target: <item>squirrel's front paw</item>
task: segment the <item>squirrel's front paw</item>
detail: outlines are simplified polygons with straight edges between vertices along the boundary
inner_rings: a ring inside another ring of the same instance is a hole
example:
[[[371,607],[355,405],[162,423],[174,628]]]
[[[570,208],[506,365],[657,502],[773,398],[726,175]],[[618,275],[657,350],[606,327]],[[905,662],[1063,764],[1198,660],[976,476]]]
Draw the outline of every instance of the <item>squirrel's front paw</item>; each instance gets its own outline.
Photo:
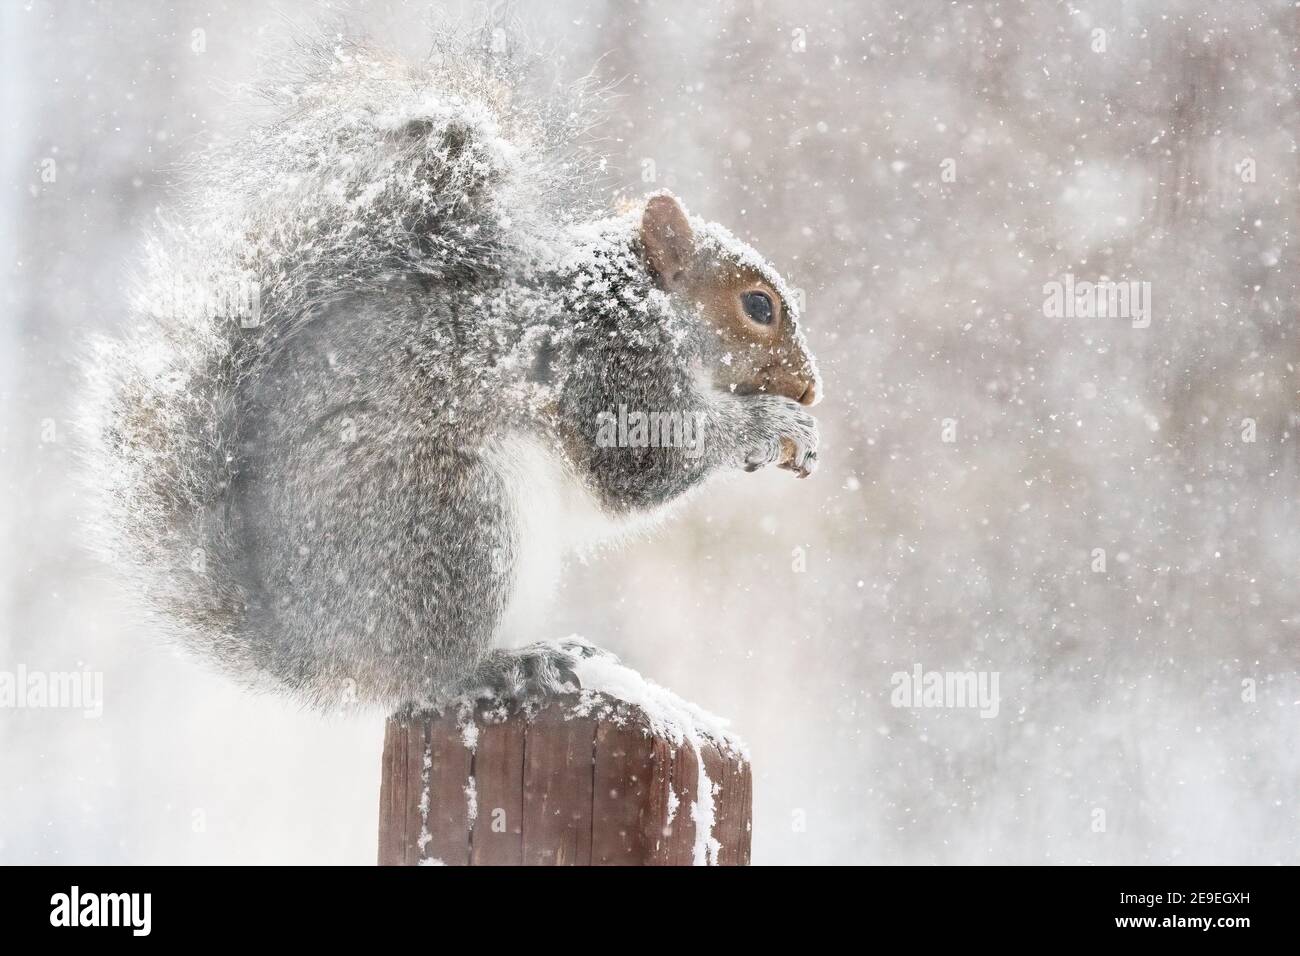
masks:
[[[801,406],[791,400],[775,396],[758,396],[759,410],[753,431],[756,441],[744,454],[744,469],[750,472],[774,463],[780,468],[793,471],[801,478],[808,478],[816,469],[818,458],[819,432],[816,420]]]

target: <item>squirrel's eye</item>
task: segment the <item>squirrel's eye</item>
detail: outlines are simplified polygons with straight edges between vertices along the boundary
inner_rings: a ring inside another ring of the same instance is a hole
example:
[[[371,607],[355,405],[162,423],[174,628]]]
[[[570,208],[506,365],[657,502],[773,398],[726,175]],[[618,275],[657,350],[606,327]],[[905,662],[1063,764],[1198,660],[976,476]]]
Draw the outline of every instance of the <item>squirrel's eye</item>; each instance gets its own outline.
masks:
[[[774,313],[772,299],[764,292],[748,292],[742,295],[742,303],[747,316],[758,324],[765,325],[772,324]]]

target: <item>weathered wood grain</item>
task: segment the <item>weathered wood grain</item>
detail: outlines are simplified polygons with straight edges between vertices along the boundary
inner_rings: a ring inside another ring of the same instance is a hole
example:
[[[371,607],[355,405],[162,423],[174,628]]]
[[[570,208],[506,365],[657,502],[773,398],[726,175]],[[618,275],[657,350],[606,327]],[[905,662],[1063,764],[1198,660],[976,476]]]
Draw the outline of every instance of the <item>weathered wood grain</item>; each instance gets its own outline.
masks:
[[[481,727],[474,759],[474,774],[477,788],[478,812],[472,834],[471,865],[521,865],[523,861],[523,818],[525,722],[520,719],[485,724]]]
[[[430,763],[428,777],[428,808],[424,826],[430,838],[418,858],[423,861],[438,861],[445,865],[470,865],[470,849],[469,788],[474,754],[466,745],[463,733],[455,714],[441,720],[421,722],[424,732],[425,750],[420,759],[427,753]],[[421,801],[421,793],[416,793],[415,800],[417,807]],[[419,782],[422,776],[417,773],[413,778]],[[414,749],[407,750],[414,755]]]
[[[550,706],[544,709],[526,728],[523,792],[523,861],[525,865],[558,865],[589,864],[591,859],[593,760],[596,720],[582,717],[567,719],[561,707]]]
[[[689,743],[678,745],[650,733],[647,721],[635,707],[612,701],[601,707],[581,706],[576,695],[557,698],[530,716],[472,713],[468,709],[389,718],[381,766],[379,862],[384,865],[431,863],[458,865],[689,865],[695,861],[696,826],[691,807],[699,799],[699,758]],[[716,862],[724,866],[750,863],[752,776],[747,761],[706,741],[702,756],[713,794],[714,818],[712,836],[719,844]]]
[[[594,750],[592,828],[592,863],[598,865],[640,865],[652,852],[649,830],[653,830],[653,823],[649,820],[653,770],[653,738],[649,737],[639,722],[625,721],[620,725],[610,720],[601,720],[597,727]]]

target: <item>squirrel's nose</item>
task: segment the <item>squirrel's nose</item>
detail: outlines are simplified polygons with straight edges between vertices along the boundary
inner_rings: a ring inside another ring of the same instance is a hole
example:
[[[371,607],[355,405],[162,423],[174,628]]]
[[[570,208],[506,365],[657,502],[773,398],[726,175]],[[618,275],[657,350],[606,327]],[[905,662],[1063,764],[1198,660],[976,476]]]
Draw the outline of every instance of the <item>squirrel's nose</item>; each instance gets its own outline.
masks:
[[[799,404],[806,406],[811,406],[816,403],[817,395],[816,386],[815,382],[809,382],[805,389],[798,399]]]

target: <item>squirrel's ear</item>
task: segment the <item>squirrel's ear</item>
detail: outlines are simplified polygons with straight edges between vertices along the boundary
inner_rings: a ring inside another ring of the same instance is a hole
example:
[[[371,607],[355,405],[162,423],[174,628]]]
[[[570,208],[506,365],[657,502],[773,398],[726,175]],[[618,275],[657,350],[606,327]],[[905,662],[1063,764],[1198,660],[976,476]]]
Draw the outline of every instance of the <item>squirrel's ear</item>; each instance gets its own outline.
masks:
[[[677,286],[689,265],[694,249],[694,237],[685,213],[675,198],[666,194],[657,194],[647,201],[641,224],[641,238],[642,252],[649,270],[663,290],[671,290]]]

